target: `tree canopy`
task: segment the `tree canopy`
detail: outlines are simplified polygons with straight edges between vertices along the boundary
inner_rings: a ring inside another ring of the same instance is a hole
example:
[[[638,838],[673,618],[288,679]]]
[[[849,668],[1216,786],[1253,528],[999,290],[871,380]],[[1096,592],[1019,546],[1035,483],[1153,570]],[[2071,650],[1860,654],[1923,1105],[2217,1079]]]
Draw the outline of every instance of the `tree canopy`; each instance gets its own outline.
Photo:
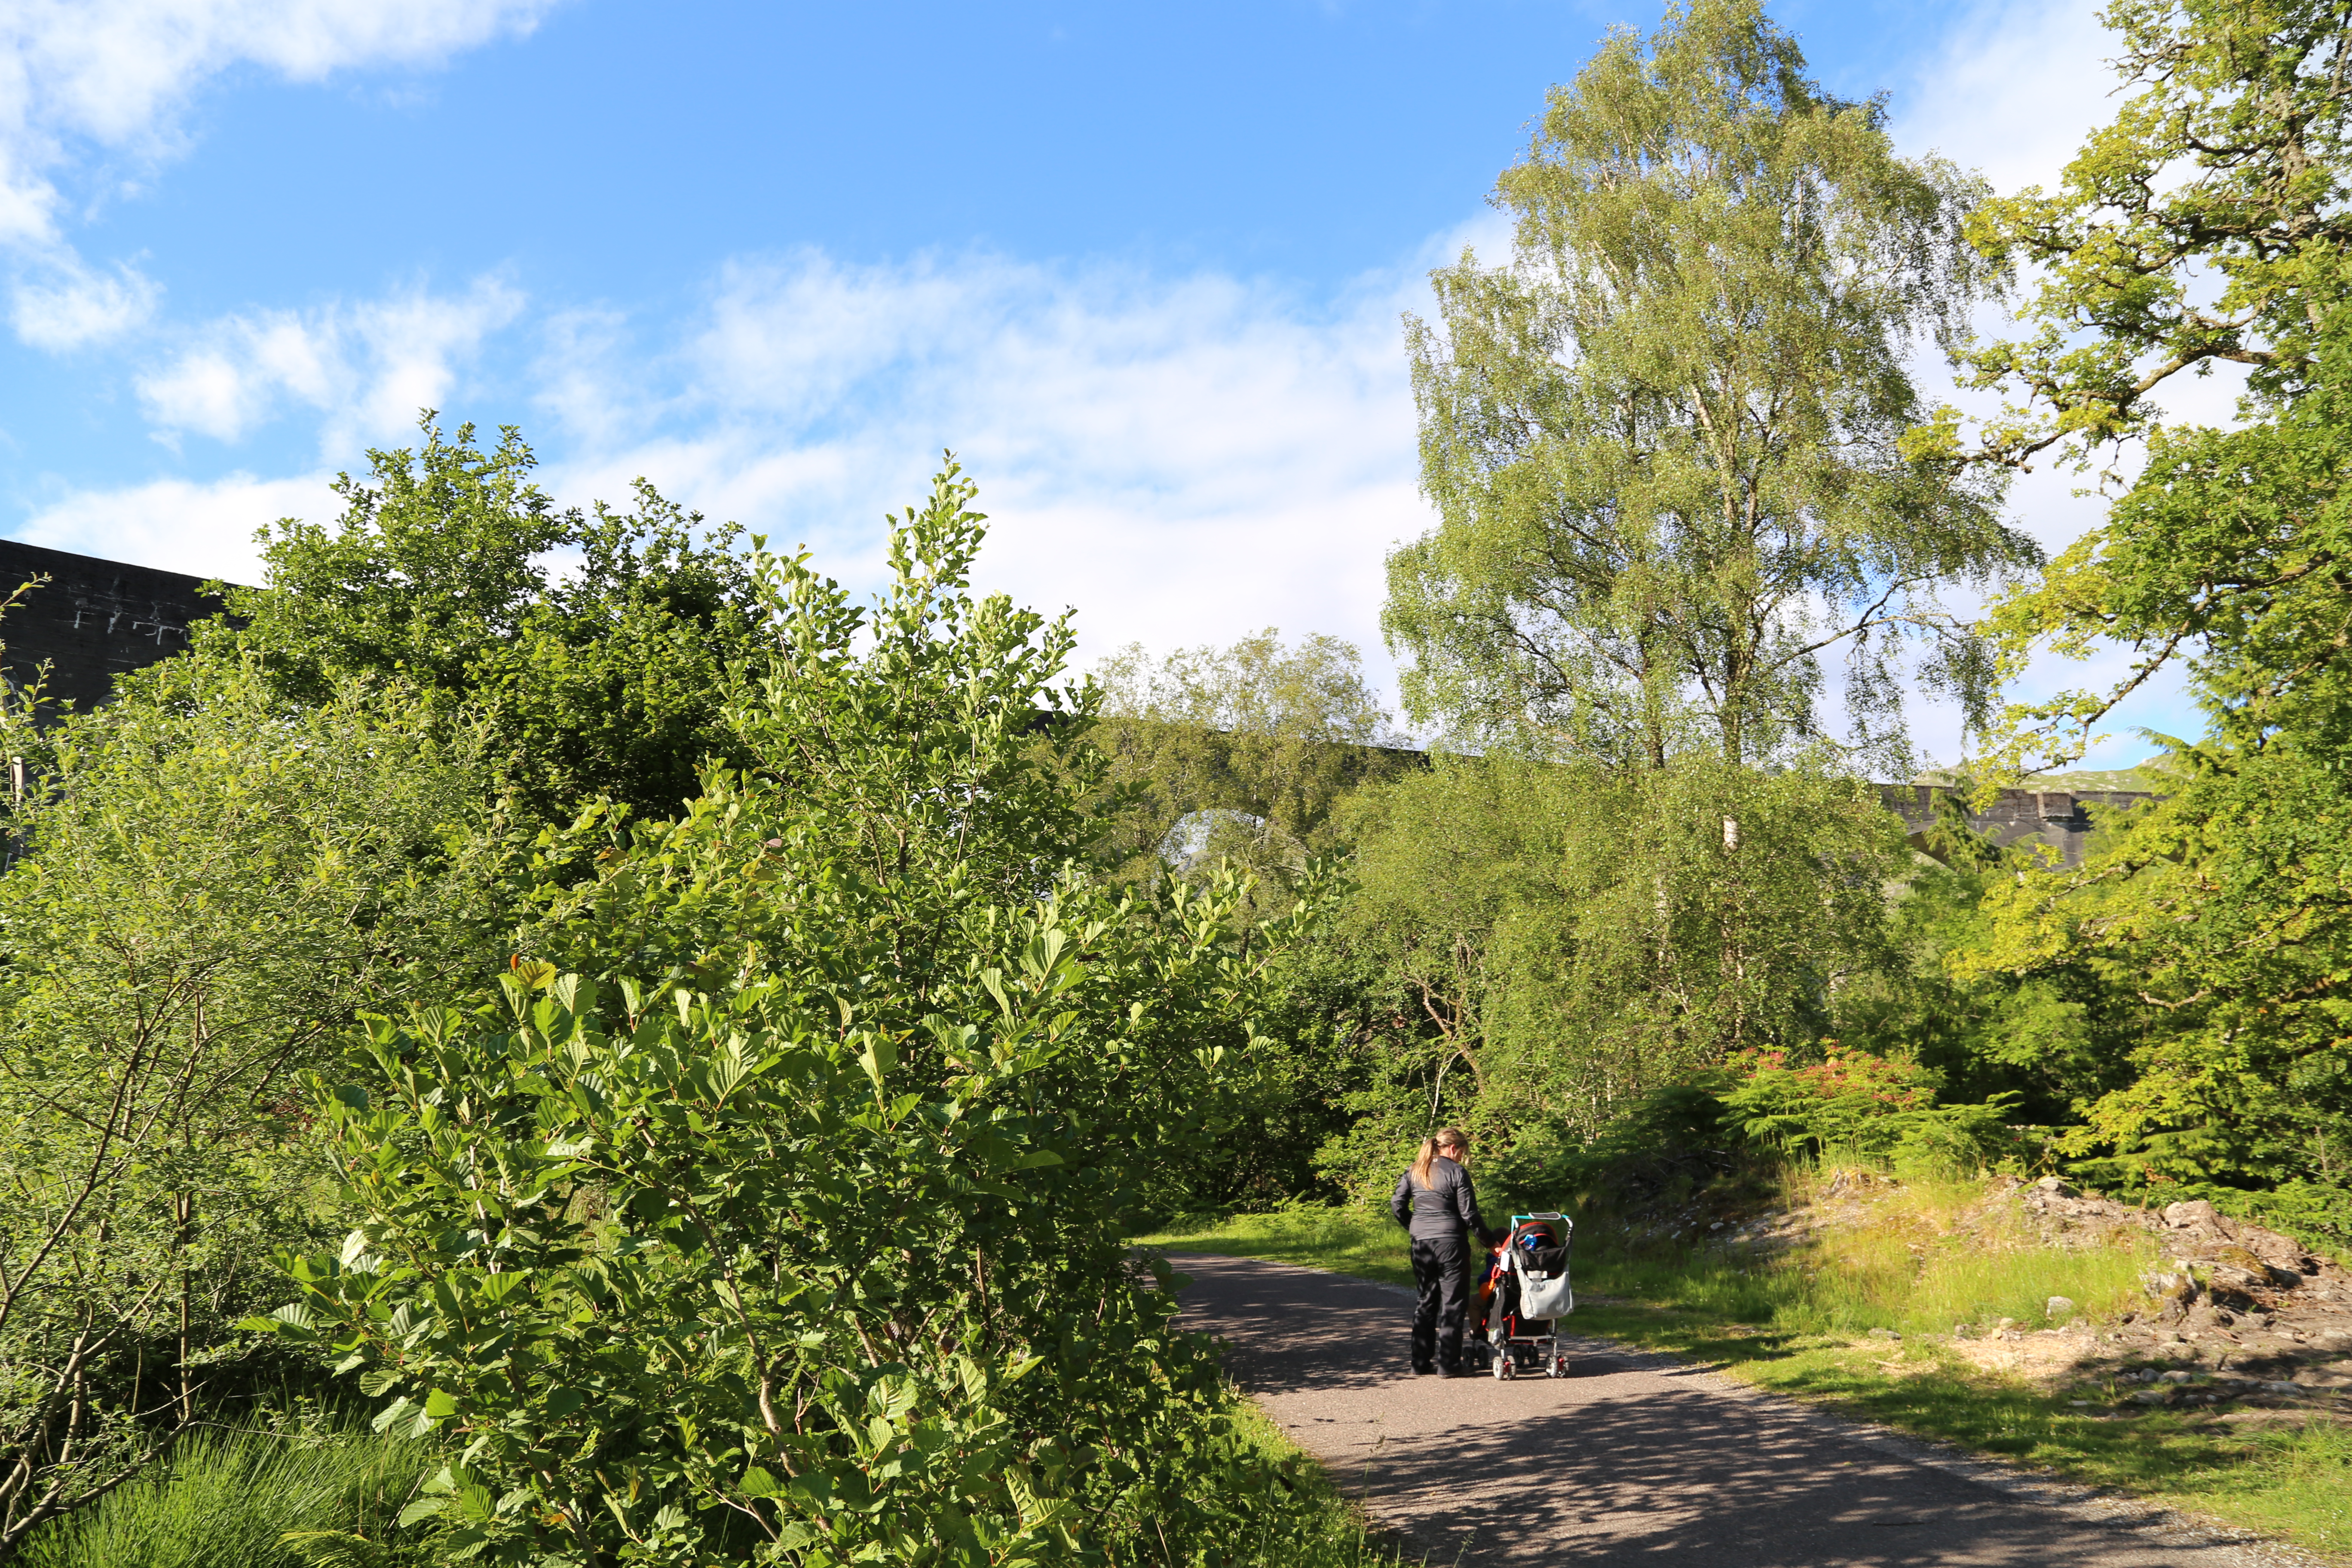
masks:
[[[2268,1185],[2341,1182],[2352,1107],[2345,1096],[2345,984],[2352,976],[2352,909],[2343,896],[2352,753],[2352,574],[2347,574],[2346,490],[2352,338],[2345,216],[2347,18],[2339,5],[2125,1],[2110,9],[2132,95],[2067,167],[2056,192],[2030,191],[1983,209],[1975,232],[1989,250],[2034,263],[2043,279],[2025,310],[2026,336],[1974,350],[1979,378],[2014,391],[2016,403],[1967,447],[1957,415],[1915,435],[1914,447],[1997,463],[2092,459],[2144,442],[2145,460],[2109,513],[2033,584],[1997,604],[1988,624],[2011,670],[2048,647],[2079,656],[2120,643],[2131,658],[2119,680],[2012,707],[2000,754],[2012,767],[2078,757],[2108,713],[2160,671],[2177,666],[2210,722],[2204,736],[2168,742],[2180,786],[2079,869],[2021,874],[1988,890],[1990,940],[1969,967],[2028,983],[2066,968],[2091,973],[2147,1010],[2126,1080],[2084,1101],[2069,1149],[2123,1179]],[[2225,429],[2167,422],[2160,397],[2174,378],[2223,363],[2247,367],[2238,421]]]
[[[723,715],[729,663],[747,655],[757,602],[733,526],[710,528],[639,479],[633,510],[560,509],[529,479],[537,459],[513,427],[485,451],[467,425],[446,437],[427,413],[417,449],[371,450],[365,477],[339,476],[332,489],[345,508],[332,528],[288,518],[259,534],[268,582],[228,594],[229,620],[212,623],[197,651],[258,650],[278,689],[294,700],[318,700],[341,677],[394,677],[453,713],[461,708],[488,722],[498,775],[534,814],[561,819],[604,795],[656,816],[674,816],[695,793],[704,760],[734,753]]]
[[[1547,104],[1525,158],[1503,175],[1493,200],[1516,220],[1512,260],[1491,268],[1471,254],[1435,274],[1438,321],[1408,323],[1425,488],[1441,526],[1391,557],[1385,629],[1413,663],[1403,678],[1407,710],[1471,744],[1521,743],[1541,753],[1657,765],[1698,745],[1734,763],[1763,763],[1832,734],[1820,707],[1825,656],[1842,658],[1849,743],[1859,759],[1900,762],[1905,673],[1983,713],[1991,673],[1980,642],[1937,597],[1945,586],[1990,584],[2037,559],[2033,546],[1998,517],[1999,481],[1981,471],[1905,457],[1899,437],[1925,414],[1904,363],[1920,335],[1948,342],[1997,275],[1961,236],[1983,186],[1940,160],[1897,157],[1878,103],[1837,100],[1807,79],[1799,47],[1749,0],[1696,0],[1646,40],[1621,29]]]

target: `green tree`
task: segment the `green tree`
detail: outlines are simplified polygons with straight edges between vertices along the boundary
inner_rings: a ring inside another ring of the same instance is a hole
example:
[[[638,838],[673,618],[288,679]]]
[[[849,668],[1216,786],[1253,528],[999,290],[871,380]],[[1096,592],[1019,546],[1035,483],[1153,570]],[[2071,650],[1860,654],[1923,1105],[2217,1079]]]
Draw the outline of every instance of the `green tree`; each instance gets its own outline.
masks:
[[[1983,207],[1971,230],[1985,249],[2032,264],[2044,279],[2022,316],[2031,336],[1978,346],[1969,354],[1979,384],[2009,386],[2020,398],[1967,449],[1955,410],[1910,435],[1913,448],[2018,464],[2040,455],[2080,464],[2141,438],[2147,464],[2109,520],[2065,551],[2038,583],[2000,604],[1990,624],[2012,672],[2043,643],[2079,657],[2106,638],[2136,654],[2121,680],[2011,710],[2006,761],[2072,762],[2112,708],[2169,663],[2185,659],[2221,734],[2235,744],[2273,730],[2307,731],[2342,713],[2340,638],[2348,599],[2339,498],[2346,464],[2347,278],[2345,18],[2328,5],[2126,4],[2105,14],[2119,36],[2121,74],[2140,89],[2068,165],[2054,195],[2035,188]],[[2179,374],[2210,373],[2217,363],[2248,366],[2239,428],[2167,426],[2157,394]]]
[[[271,1321],[391,1396],[385,1426],[442,1433],[457,1456],[429,1489],[445,1552],[512,1563],[1189,1563],[1296,1552],[1299,1513],[1219,1425],[1216,1373],[1206,1347],[1173,1331],[1171,1279],[1133,1267],[1120,1218],[1216,1127],[1228,1079],[1246,1070],[1266,960],[1285,933],[1238,930],[1234,889],[1108,892],[1078,871],[1101,758],[1089,752],[1089,690],[1055,685],[1070,631],[965,588],[982,522],[952,469],[892,534],[893,585],[870,617],[798,559],[760,563],[776,639],[733,715],[753,766],[708,774],[708,790],[677,822],[548,834],[546,912],[495,1003],[374,1025],[371,1079],[339,1089],[330,1112],[362,1226],[342,1248],[297,1264],[301,1297]]]
[[[2081,961],[2052,964],[2029,978],[1983,971],[1977,961],[1995,939],[1988,895],[2041,872],[2044,862],[2030,846],[2001,849],[1969,825],[1965,778],[1938,800],[1937,818],[1919,838],[1933,859],[1913,864],[1888,917],[1895,962],[1848,994],[1834,1023],[1840,1037],[1895,1059],[1914,1062],[1937,1075],[1944,1098],[1975,1104],[2006,1097],[2011,1108],[2008,1121],[2048,1128],[2075,1123],[2100,1097],[2130,1080],[2129,1053],[2145,1030],[2151,1009],[2109,970]],[[2088,853],[2103,856],[2132,825],[2126,821],[2101,821],[2091,837]]]
[[[2352,1106],[2346,1094],[2344,984],[2352,976],[2352,907],[2346,904],[2352,612],[2345,496],[2352,395],[2352,314],[2347,314],[2346,79],[2352,20],[2333,5],[2126,2],[2107,11],[2132,96],[2068,166],[2054,194],[2032,190],[1984,209],[1975,232],[1987,249],[2033,263],[2042,278],[2019,341],[1984,345],[1973,356],[1981,380],[2011,387],[2019,401],[1967,447],[1957,415],[1915,434],[1915,448],[2019,464],[2040,454],[2081,464],[2144,439],[2147,461],[2101,526],[2062,554],[2041,582],[1997,605],[1990,624],[2012,670],[2047,646],[2074,655],[2120,643],[2132,658],[2120,680],[2011,708],[2000,758],[2014,766],[2076,758],[2115,706],[2165,668],[2180,665],[2210,725],[2199,742],[2169,742],[2180,786],[2084,867],[2017,877],[1987,893],[1993,930],[1973,972],[2030,982],[2067,967],[2092,969],[2149,1010],[2149,1026],[2130,1046],[2128,1079],[2090,1103],[2071,1147],[2118,1180],[2342,1184]],[[2238,426],[2226,430],[2167,424],[2158,397],[2173,378],[2225,362],[2248,367]]]
[[[1349,853],[1341,825],[1354,793],[1420,764],[1417,754],[1399,748],[1384,702],[1365,677],[1359,650],[1338,637],[1313,635],[1286,647],[1273,627],[1225,647],[1201,646],[1154,658],[1134,644],[1097,666],[1104,710],[1093,736],[1108,760],[1108,826],[1096,857],[1118,880],[1158,880],[1170,869],[1200,885],[1236,868],[1250,877],[1249,912],[1286,910],[1319,864]],[[1245,1094],[1236,1094],[1230,1124],[1212,1156],[1198,1162],[1181,1196],[1198,1208],[1265,1207],[1324,1189],[1314,1164],[1318,1148],[1345,1131],[1368,1087],[1360,1080],[1371,1060],[1370,978],[1361,953],[1321,926],[1276,961],[1277,983]]]
[[[2009,388],[2017,400],[1983,431],[1977,454],[2020,465],[2050,449],[2073,458],[2164,428],[2159,390],[2181,374],[2208,374],[2218,363],[2245,366],[2255,408],[2279,411],[2320,383],[2326,346],[2336,333],[2347,284],[2344,258],[2352,223],[2347,212],[2347,17],[2323,0],[2114,0],[2101,14],[2116,38],[2116,68],[2132,94],[2068,164],[2054,193],[2036,187],[1982,205],[1969,219],[1970,239],[1999,264],[2031,263],[2040,280],[2021,314],[2028,336],[1972,346],[1966,356],[1979,386]],[[1948,458],[1963,455],[1961,416],[1948,407],[1906,445]]]
[[[1308,859],[1336,847],[1334,811],[1349,792],[1409,763],[1391,731],[1391,714],[1362,672],[1360,651],[1337,637],[1310,636],[1290,648],[1271,627],[1224,648],[1205,646],[1172,652],[1155,663],[1139,643],[1101,662],[1095,673],[1105,692],[1096,743],[1110,757],[1109,783],[1125,790],[1101,856],[1122,877],[1157,877],[1164,861],[1209,868],[1227,859],[1285,886],[1302,873]]]
[[[232,1327],[271,1286],[268,1248],[306,1238],[320,1165],[310,1158],[299,1076],[341,1061],[357,1008],[440,988],[492,930],[476,755],[396,694],[339,685],[308,708],[278,700],[252,666],[175,658],[145,683],[152,700],[121,700],[33,737],[18,713],[14,742],[45,763],[10,824],[20,853],[0,880],[0,1560],[47,1521],[87,1504],[142,1469],[235,1388],[252,1342]]]
[[[1516,220],[1513,259],[1491,268],[1471,254],[1433,275],[1439,321],[1409,323],[1424,489],[1441,515],[1438,529],[1391,556],[1385,626],[1392,646],[1412,657],[1402,688],[1410,716],[1468,743],[1654,766],[1701,745],[1731,763],[1760,763],[1829,737],[1818,707],[1824,656],[1841,656],[1852,749],[1859,760],[1901,763],[1905,675],[1953,694],[1979,720],[1992,686],[1981,642],[1937,600],[1945,585],[1983,586],[2037,559],[2031,542],[1998,521],[1998,481],[1983,471],[1902,454],[1897,441],[1924,414],[1904,362],[1921,333],[1948,342],[1996,274],[1962,242],[1962,222],[1982,186],[1942,161],[1895,156],[1878,104],[1839,101],[1806,79],[1799,47],[1749,0],[1692,0],[1649,39],[1614,33],[1569,87],[1553,89],[1525,159],[1505,173],[1493,200]]]
[[[1506,1135],[1546,1127],[1590,1139],[1663,1088],[1746,1049],[1805,1050],[1829,1033],[1844,992],[1876,977],[1889,963],[1885,889],[1904,854],[1899,826],[1868,786],[1811,766],[1769,773],[1700,760],[1651,771],[1497,758],[1449,759],[1365,797],[1356,870],[1360,889],[1342,918],[1353,939],[1377,959],[1384,985],[1391,1078],[1414,1084],[1413,1099],[1389,1093],[1335,1163],[1383,1163],[1402,1138],[1454,1114]]]
[[[639,479],[634,511],[560,510],[529,480],[536,458],[511,426],[485,452],[467,425],[446,440],[426,414],[419,449],[371,450],[367,476],[340,475],[333,488],[345,508],[332,528],[288,518],[260,534],[268,584],[228,592],[229,622],[215,623],[196,648],[230,657],[258,648],[281,691],[296,700],[320,700],[338,679],[357,674],[392,677],[489,723],[493,768],[537,816],[565,820],[585,802],[608,795],[644,814],[669,816],[697,792],[700,764],[732,743],[724,719],[728,662],[748,653],[757,601],[732,525],[713,531]]]

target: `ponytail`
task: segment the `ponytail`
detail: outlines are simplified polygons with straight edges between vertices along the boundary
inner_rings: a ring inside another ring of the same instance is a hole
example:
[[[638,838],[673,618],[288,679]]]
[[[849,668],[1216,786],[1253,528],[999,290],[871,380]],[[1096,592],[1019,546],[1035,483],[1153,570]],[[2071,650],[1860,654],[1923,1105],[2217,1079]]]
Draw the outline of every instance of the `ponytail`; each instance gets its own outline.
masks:
[[[1432,1173],[1434,1161],[1439,1157],[1440,1145],[1465,1151],[1470,1143],[1468,1134],[1456,1127],[1439,1128],[1433,1135],[1423,1141],[1411,1168],[1411,1176],[1415,1184],[1424,1189],[1433,1188]]]

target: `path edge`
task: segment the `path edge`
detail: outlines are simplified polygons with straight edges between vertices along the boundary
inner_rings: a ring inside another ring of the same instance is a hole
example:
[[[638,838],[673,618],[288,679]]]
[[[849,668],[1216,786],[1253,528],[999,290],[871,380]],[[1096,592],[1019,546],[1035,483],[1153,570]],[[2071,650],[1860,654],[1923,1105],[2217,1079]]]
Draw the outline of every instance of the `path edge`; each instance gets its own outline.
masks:
[[[2352,1568],[2352,1556],[2328,1556],[2227,1521],[2110,1488],[2097,1487],[1843,1412],[1825,1403],[1769,1390],[1738,1378],[1720,1363],[1692,1361],[1595,1333],[1572,1335],[1578,1347],[1622,1358],[1643,1370],[1675,1369],[1688,1373],[1703,1387],[1720,1395],[1774,1405],[1787,1415],[1832,1429],[1837,1435],[1882,1453],[2056,1510],[2092,1527],[2131,1531],[2167,1544],[2231,1548],[2244,1568]],[[1415,1292],[1387,1281],[1242,1254],[1155,1250],[1181,1273],[1182,1257],[1212,1258],[1339,1279],[1412,1301]]]

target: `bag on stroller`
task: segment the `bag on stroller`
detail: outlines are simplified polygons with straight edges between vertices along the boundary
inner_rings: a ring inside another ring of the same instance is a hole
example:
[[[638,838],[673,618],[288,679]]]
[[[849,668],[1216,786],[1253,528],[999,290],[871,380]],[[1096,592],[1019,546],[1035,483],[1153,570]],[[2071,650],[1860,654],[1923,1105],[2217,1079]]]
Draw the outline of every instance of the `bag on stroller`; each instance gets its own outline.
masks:
[[[1561,1343],[1557,1321],[1574,1307],[1569,1261],[1573,1234],[1573,1223],[1559,1214],[1515,1215],[1504,1242],[1495,1249],[1493,1260],[1478,1293],[1480,1339],[1496,1378],[1507,1380],[1540,1367],[1553,1378],[1569,1375],[1569,1361]]]

